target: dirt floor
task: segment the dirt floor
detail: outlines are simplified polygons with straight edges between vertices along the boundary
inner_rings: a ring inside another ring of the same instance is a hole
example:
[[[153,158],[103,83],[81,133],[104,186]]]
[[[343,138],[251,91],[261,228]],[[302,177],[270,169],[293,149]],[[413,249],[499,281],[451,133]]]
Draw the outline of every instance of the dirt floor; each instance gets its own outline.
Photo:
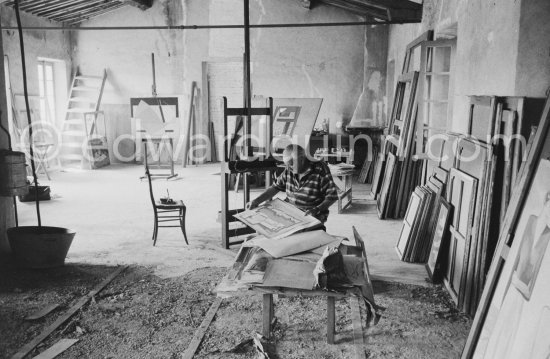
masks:
[[[165,279],[154,276],[151,268],[131,266],[124,271],[78,312],[38,346],[28,357],[32,357],[48,348],[62,338],[71,338],[80,340],[58,358],[182,358],[193,336],[216,297],[213,290],[226,271],[222,268],[200,268],[180,277]],[[387,309],[377,325],[364,329],[364,349],[367,358],[459,358],[472,321],[456,311],[446,291],[439,286],[423,287],[383,282],[374,282],[377,303]],[[39,334],[84,295],[116,269],[108,266],[70,264],[58,269],[42,270],[17,269],[4,260],[0,266],[0,357],[8,358]],[[271,358],[355,358],[349,300],[336,300],[336,345],[326,344],[326,302],[322,299],[303,297],[275,297],[275,317],[274,334],[266,346]],[[261,332],[261,295],[224,299],[194,358],[256,358],[256,353],[251,341],[255,333]],[[26,316],[55,302],[61,306],[43,318],[35,321],[25,321]],[[366,308],[361,308],[363,320]]]

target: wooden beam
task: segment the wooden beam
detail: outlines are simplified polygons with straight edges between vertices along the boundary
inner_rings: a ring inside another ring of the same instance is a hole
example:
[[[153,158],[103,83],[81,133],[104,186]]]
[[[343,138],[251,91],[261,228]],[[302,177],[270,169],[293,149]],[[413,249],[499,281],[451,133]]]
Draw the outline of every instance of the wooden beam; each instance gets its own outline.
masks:
[[[70,2],[66,0],[54,0],[52,1],[39,1],[33,4],[32,3],[27,5],[20,6],[20,9],[26,12],[35,14],[35,12],[48,11],[50,8],[63,7],[70,5]]]
[[[48,327],[40,334],[24,346],[16,353],[12,357],[12,359],[23,359],[28,354],[40,343],[61,325],[71,317],[94,296],[96,295],[118,275],[128,267],[124,266],[117,269],[91,291],[83,297],[64,314]]]
[[[187,349],[183,355],[183,359],[192,359],[196,351],[200,345],[204,336],[214,317],[222,301],[222,298],[216,298],[214,302],[205,316],[201,324],[195,333]]]
[[[74,22],[72,21],[81,22],[87,20],[91,18],[119,8],[126,5],[119,2],[115,3],[114,2],[106,6],[98,6],[73,14],[66,14],[52,17],[51,20],[59,22]]]
[[[118,4],[113,6],[94,13],[83,17],[72,20],[64,20],[63,23],[67,26],[69,26],[81,23],[81,22],[86,21],[94,17],[95,17],[106,14],[110,12],[115,11],[122,7],[127,6],[124,4]]]
[[[350,298],[350,304],[352,320],[353,336],[354,345],[355,351],[355,359],[366,359],[365,349],[364,344],[364,340],[362,324],[360,309],[359,299],[354,296]]]
[[[84,10],[88,8],[92,8],[94,6],[98,6],[102,4],[107,4],[110,2],[107,0],[81,0],[75,1],[69,5],[66,4],[60,5],[46,9],[42,9],[32,14],[38,16],[42,16],[46,17],[51,18],[58,15],[71,14],[78,11]]]

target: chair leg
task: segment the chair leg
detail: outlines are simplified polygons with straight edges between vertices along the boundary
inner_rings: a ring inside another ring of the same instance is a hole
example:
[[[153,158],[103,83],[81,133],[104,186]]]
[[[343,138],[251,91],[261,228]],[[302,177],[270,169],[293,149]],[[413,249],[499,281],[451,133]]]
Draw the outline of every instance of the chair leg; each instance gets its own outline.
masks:
[[[183,209],[181,210],[180,211],[180,225],[182,232],[184,236],[185,241],[187,245],[189,244],[187,238],[185,224],[185,217],[186,211],[187,210]]]
[[[157,245],[156,244],[157,237],[158,233],[158,218],[156,214],[155,216],[154,227],[153,236],[152,240],[154,241],[153,246]]]

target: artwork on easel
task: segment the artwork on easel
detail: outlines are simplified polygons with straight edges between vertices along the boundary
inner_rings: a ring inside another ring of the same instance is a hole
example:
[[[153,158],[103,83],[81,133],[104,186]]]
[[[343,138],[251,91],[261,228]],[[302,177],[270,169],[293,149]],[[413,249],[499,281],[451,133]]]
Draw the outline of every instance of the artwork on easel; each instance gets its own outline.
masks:
[[[246,210],[233,216],[266,237],[271,239],[280,238],[287,236],[301,230],[311,228],[321,224],[319,220],[310,215],[304,215],[304,212],[291,204],[283,201],[279,199],[275,199],[252,210]]]
[[[279,106],[274,109],[273,130],[273,135],[278,136],[285,135],[292,136],[298,120],[301,109],[301,106]]]
[[[135,157],[136,161],[142,161],[142,139],[149,137],[154,138],[170,138],[175,139],[179,138],[180,131],[179,114],[179,106],[177,97],[145,97],[141,98],[130,98],[131,116],[131,130],[136,139]],[[167,161],[167,155],[163,153],[162,161]]]
[[[273,105],[274,110],[273,117],[273,139],[272,148],[276,153],[281,152],[287,145],[292,143],[300,145],[306,149],[309,144],[309,140],[319,113],[323,100],[322,98],[273,98]]]

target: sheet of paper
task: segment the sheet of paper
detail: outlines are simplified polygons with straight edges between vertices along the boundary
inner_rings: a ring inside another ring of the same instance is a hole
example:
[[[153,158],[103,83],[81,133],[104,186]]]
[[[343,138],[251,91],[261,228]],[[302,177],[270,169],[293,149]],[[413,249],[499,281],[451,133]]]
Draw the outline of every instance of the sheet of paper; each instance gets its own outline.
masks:
[[[274,257],[279,258],[307,251],[324,246],[325,245],[337,241],[337,238],[333,237],[322,230],[317,230],[313,231],[303,232],[291,235],[287,237],[276,239],[265,238],[255,239],[255,244],[263,249]]]
[[[135,111],[134,116],[136,123],[136,132],[145,132],[152,136],[162,135],[165,131],[166,124],[162,122],[162,118],[153,110],[153,108],[143,101],[140,101]]]
[[[327,247],[339,247],[341,243],[344,239],[344,237],[339,237],[334,240],[334,241],[311,250],[309,251],[317,254],[322,255],[324,251]]]
[[[309,262],[303,262],[280,259],[276,259],[269,262],[264,277],[263,284],[257,286],[276,287],[310,290],[314,288],[314,280],[313,271],[316,264]]]

